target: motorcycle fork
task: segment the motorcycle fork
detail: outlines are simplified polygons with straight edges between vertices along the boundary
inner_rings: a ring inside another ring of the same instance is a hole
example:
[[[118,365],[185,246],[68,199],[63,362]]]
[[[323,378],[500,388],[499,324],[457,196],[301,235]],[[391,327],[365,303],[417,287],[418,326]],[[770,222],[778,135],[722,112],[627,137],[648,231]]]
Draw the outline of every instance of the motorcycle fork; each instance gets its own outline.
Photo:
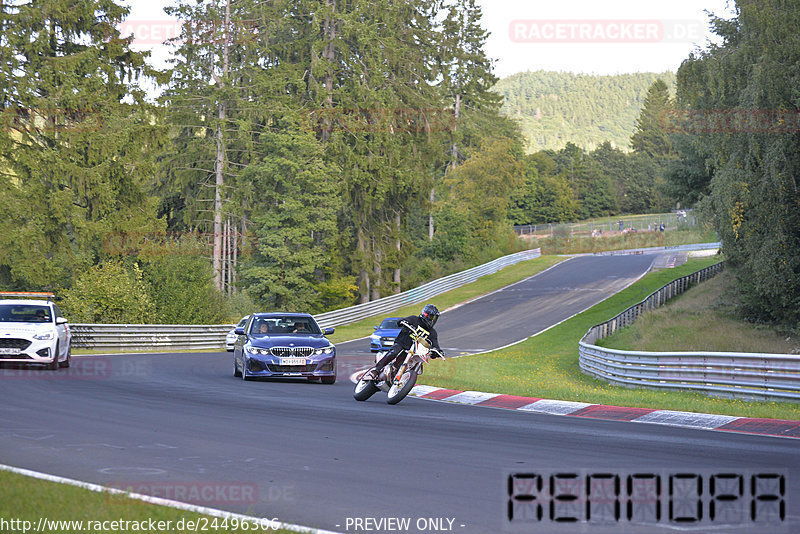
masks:
[[[394,378],[394,382],[397,383],[406,371],[408,367],[408,358],[405,359],[403,363],[400,367]]]

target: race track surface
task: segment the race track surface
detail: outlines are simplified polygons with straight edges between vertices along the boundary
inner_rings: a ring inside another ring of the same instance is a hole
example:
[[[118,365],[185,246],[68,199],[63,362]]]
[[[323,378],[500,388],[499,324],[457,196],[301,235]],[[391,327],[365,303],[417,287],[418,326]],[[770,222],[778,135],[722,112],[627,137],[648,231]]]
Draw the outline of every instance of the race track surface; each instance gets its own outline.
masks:
[[[0,463],[106,485],[127,487],[197,504],[341,532],[367,532],[353,527],[355,519],[410,518],[412,527],[421,519],[436,518],[456,533],[501,533],[506,525],[508,473],[547,469],[612,471],[625,469],[694,471],[716,469],[732,472],[785,472],[787,518],[770,532],[798,532],[800,449],[794,440],[497,410],[407,398],[398,406],[388,406],[381,392],[365,403],[354,402],[347,372],[370,360],[366,340],[338,345],[340,380],[333,386],[297,381],[242,381],[232,376],[232,357],[229,353],[95,356],[75,358],[71,370],[0,369]],[[449,312],[440,319],[442,345],[449,351],[471,353],[520,340],[583,309],[640,276],[654,259],[646,256],[578,257],[524,282]],[[639,527],[628,532],[692,532],[691,524]],[[555,522],[546,522],[520,530],[526,532],[563,532]],[[764,532],[745,520],[742,527],[714,532]],[[584,532],[626,532],[618,526],[594,526]]]

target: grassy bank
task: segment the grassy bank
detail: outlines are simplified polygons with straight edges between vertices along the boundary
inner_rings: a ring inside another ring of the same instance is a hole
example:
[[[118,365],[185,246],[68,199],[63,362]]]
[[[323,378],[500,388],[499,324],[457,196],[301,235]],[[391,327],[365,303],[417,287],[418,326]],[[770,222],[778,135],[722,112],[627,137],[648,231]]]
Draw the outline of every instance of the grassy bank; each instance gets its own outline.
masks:
[[[509,348],[481,355],[463,357],[429,365],[419,383],[461,390],[470,390],[602,404],[699,412],[742,416],[800,420],[800,405],[787,403],[751,402],[708,397],[698,393],[648,390],[614,386],[581,373],[578,364],[578,341],[590,327],[606,320],[641,300],[654,291],[670,281],[717,262],[718,258],[693,259],[681,267],[650,273],[628,288],[579,315],[545,332]]]
[[[728,292],[733,280],[732,273],[724,272],[706,282],[671,300],[664,306],[644,315],[632,325],[597,343],[602,346],[626,350],[658,351],[665,347],[678,351],[748,352],[799,354],[800,350],[800,339],[793,335],[778,331],[771,327],[744,322],[735,315]]]
[[[221,534],[238,534],[258,532],[279,532],[285,534],[293,532],[285,529],[271,530],[272,523],[266,520],[262,523],[267,529],[254,528],[256,523],[241,525],[230,520],[223,524],[223,519],[151,504],[121,495],[96,492],[72,486],[37,479],[0,470],[0,518],[5,521],[18,520],[0,531],[5,532],[23,532],[26,525],[21,521],[27,521],[27,532],[34,532],[42,517],[52,522],[42,526],[41,532],[52,534],[68,534],[81,532],[112,533],[138,532],[152,534],[180,534],[199,532],[217,532]],[[75,524],[70,525],[54,523],[58,521],[83,521],[82,529]],[[137,523],[124,525],[110,523],[119,520]],[[157,528],[145,528],[153,524]],[[86,528],[93,525],[101,528]]]

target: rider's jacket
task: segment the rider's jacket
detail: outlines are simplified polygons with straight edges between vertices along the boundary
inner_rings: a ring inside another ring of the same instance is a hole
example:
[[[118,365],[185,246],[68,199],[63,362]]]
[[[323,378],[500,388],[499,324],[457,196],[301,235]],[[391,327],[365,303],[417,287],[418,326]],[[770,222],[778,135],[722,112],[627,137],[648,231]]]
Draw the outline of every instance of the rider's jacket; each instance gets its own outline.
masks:
[[[419,316],[409,316],[401,319],[398,323],[402,328],[395,340],[395,345],[400,345],[404,350],[408,350],[412,346],[414,339],[421,336],[429,340],[433,348],[440,350],[438,339],[438,334],[434,328],[428,328],[423,325]]]

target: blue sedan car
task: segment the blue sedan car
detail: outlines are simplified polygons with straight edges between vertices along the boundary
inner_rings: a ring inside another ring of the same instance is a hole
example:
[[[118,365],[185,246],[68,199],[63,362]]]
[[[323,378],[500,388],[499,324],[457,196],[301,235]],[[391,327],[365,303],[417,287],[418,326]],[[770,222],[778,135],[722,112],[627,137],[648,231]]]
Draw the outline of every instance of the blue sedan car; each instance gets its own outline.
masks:
[[[401,328],[398,324],[402,317],[385,318],[379,325],[374,327],[374,332],[370,337],[370,346],[371,352],[376,352],[388,350],[393,344],[397,335],[399,335]]]
[[[237,339],[234,345],[234,376],[247,380],[258,377],[277,377],[306,378],[310,380],[320,380],[325,384],[333,384],[336,379],[335,347],[325,336],[334,333],[334,328],[321,329],[311,315],[298,313],[258,313],[251,315],[244,327],[235,328]]]

